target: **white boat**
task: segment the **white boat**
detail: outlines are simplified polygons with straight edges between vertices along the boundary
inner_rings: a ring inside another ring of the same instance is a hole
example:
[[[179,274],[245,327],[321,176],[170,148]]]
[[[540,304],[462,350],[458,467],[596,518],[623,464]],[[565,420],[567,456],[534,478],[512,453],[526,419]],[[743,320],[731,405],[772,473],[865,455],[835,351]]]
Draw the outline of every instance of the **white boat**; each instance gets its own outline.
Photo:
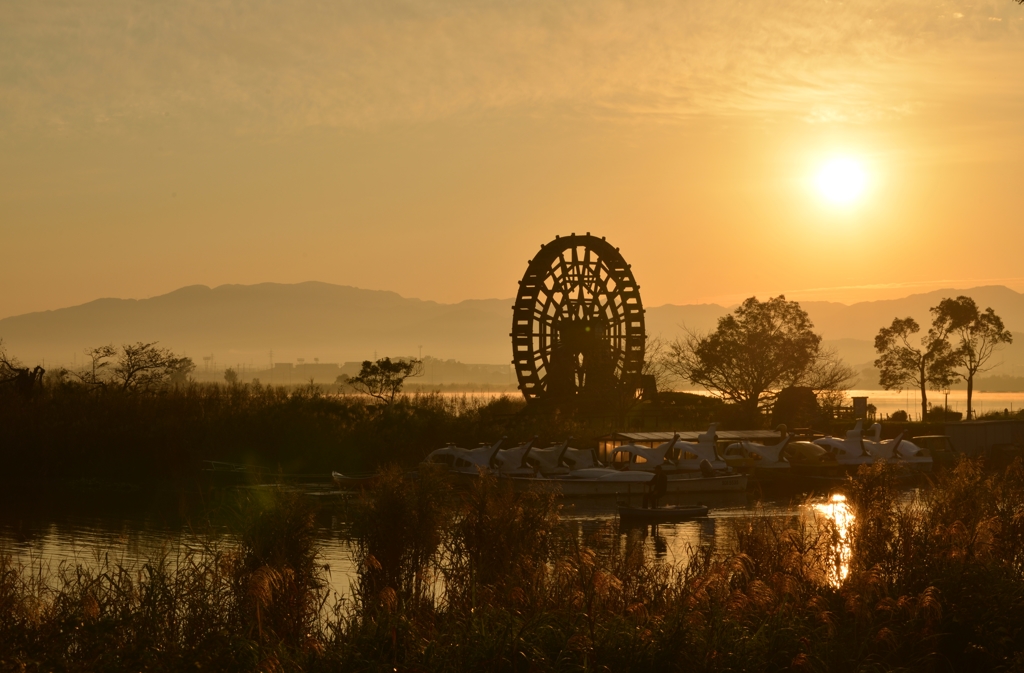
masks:
[[[928,472],[932,470],[933,464],[933,459],[929,452],[910,441],[903,438],[902,431],[895,439],[881,440],[881,425],[876,423],[871,426],[872,436],[864,440],[865,449],[878,459],[919,471]]]
[[[536,468],[538,477],[550,479],[560,478],[566,479],[611,480],[609,481],[648,483],[653,476],[652,471],[630,471],[610,468],[600,464],[596,459],[592,450],[574,449],[568,446],[571,437],[565,443],[542,449],[536,449],[530,453],[528,460]]]
[[[680,441],[677,433],[671,440],[653,448],[629,444],[614,448],[613,457],[623,454],[628,455],[627,470],[645,471],[649,472],[659,465],[663,465],[669,474],[677,472],[699,472],[701,463],[706,460],[715,471],[728,471],[729,465],[718,455],[716,447],[718,423],[712,423],[706,433],[699,435],[696,442]]]
[[[824,448],[834,456],[839,465],[847,469],[855,469],[861,465],[873,463],[878,459],[867,450],[863,438],[863,420],[858,420],[853,429],[847,432],[845,438],[841,440],[830,436],[816,439],[813,443]]]
[[[620,446],[613,450],[613,460],[620,455],[628,456],[625,469],[652,472],[656,466],[665,466],[670,451],[678,441],[678,433],[668,442],[663,443],[656,447],[647,447],[631,444]]]
[[[498,449],[491,462],[498,474],[504,476],[532,476],[536,475],[536,470],[526,462],[533,444],[536,440],[536,436],[524,444],[507,449]]]
[[[547,476],[568,475],[578,463],[582,467],[597,467],[596,463],[593,461],[592,452],[569,448],[571,437],[560,445],[554,445],[550,447],[534,449],[529,455],[526,460],[539,474]],[[590,461],[585,460],[583,456],[590,456]]]
[[[679,471],[696,472],[701,471],[701,463],[706,460],[715,471],[729,471],[729,466],[717,452],[717,431],[718,423],[712,423],[706,432],[698,436],[697,442],[692,442],[673,440],[675,457],[672,462]]]
[[[563,464],[568,465],[569,469],[575,471],[603,466],[596,459],[595,449],[575,449],[567,446],[562,459]]]
[[[765,480],[777,480],[786,478],[792,475],[791,465],[783,453],[790,441],[791,436],[787,433],[778,444],[770,445],[762,445],[747,441],[737,442],[729,445],[725,451],[725,460],[733,469],[753,476],[758,479]]]
[[[448,470],[457,473],[476,476],[480,470],[492,471],[492,463],[506,437],[503,438],[491,446],[486,445],[473,449],[467,449],[458,447],[453,444],[431,452],[423,462],[429,464],[446,466]]]

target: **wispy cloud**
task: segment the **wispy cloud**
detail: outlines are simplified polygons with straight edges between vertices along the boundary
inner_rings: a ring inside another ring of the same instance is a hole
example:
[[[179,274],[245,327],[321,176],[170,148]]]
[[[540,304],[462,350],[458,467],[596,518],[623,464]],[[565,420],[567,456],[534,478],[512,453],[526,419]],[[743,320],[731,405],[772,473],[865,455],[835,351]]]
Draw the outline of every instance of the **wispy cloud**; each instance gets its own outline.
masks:
[[[346,127],[512,110],[632,119],[675,119],[697,114],[790,115],[812,122],[857,122],[912,113],[928,97],[906,83],[921,78],[920,61],[955,52],[958,45],[984,43],[1000,49],[1019,47],[1023,10],[1010,2],[940,3],[918,0],[843,2],[796,0],[756,4],[727,0],[524,2],[421,1],[241,3],[222,1],[97,0],[86,4],[64,0],[43,0],[0,6],[0,129],[97,130],[144,124],[212,125],[236,132],[282,132],[311,127]],[[951,61],[943,75],[951,82],[960,77]]]

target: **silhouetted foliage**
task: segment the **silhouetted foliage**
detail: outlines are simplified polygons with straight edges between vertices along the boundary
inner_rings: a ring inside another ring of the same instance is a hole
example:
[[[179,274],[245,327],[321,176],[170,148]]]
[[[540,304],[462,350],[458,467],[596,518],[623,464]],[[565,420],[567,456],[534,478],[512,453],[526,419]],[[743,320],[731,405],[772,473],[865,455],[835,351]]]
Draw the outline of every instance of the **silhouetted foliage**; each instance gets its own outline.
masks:
[[[812,428],[820,425],[821,415],[817,397],[811,387],[793,386],[785,388],[779,393],[772,410],[772,426],[784,424],[789,428]]]
[[[32,368],[25,367],[15,358],[8,356],[1,340],[0,341],[0,387],[10,388],[23,397],[31,397],[42,384],[46,370],[39,366]]]
[[[393,361],[386,357],[373,362],[363,361],[360,374],[347,380],[347,384],[364,394],[368,395],[388,405],[392,404],[395,398],[408,378],[422,376],[422,361],[416,359]]]
[[[920,331],[920,326],[912,317],[901,319],[896,317],[890,326],[881,328],[875,338],[875,348],[879,355],[874,364],[880,373],[879,382],[885,390],[902,390],[909,385],[916,387],[921,393],[921,421],[928,412],[927,390],[947,390],[957,379],[955,368],[959,357],[949,344],[946,331],[935,325],[921,339],[921,348],[910,344],[910,337]]]
[[[821,349],[821,337],[813,332],[813,324],[798,302],[788,301],[781,295],[761,303],[754,296],[746,300],[732,314],[719,318],[717,330],[708,334],[691,333],[671,344],[665,366],[678,376],[743,406],[752,419],[759,410],[771,404],[780,390],[789,386],[807,385],[817,392],[846,390],[854,372],[843,363],[833,351]]]
[[[237,384],[239,380],[239,376],[235,370],[231,368],[226,368],[224,374],[224,379],[227,384],[232,386]]]
[[[964,370],[963,376],[967,384],[967,419],[973,417],[972,402],[975,375],[986,370],[985,365],[999,348],[1012,342],[1012,333],[1005,329],[1001,318],[990,307],[981,312],[974,300],[966,296],[959,296],[955,299],[945,298],[935,307],[931,308],[934,329],[942,333],[956,336],[960,340],[954,350],[956,365]]]
[[[125,391],[150,392],[167,386],[184,384],[196,367],[191,358],[179,356],[168,349],[156,347],[156,342],[146,343],[124,344],[119,350],[109,344],[85,350],[91,364],[80,370],[72,373],[84,384],[100,388],[112,386]]]

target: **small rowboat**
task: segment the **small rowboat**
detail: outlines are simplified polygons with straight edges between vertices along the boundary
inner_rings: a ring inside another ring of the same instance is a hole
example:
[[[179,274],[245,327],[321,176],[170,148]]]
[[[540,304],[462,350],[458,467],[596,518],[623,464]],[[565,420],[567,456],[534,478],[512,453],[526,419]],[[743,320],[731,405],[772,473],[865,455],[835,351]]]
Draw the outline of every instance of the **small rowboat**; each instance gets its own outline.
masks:
[[[335,486],[342,489],[349,490],[357,490],[371,485],[376,480],[376,475],[348,476],[336,471],[332,471],[332,479]]]
[[[709,508],[703,505],[689,506],[665,506],[654,508],[643,508],[620,504],[618,510],[621,519],[633,522],[640,522],[657,523],[682,521],[695,518],[708,516]]]

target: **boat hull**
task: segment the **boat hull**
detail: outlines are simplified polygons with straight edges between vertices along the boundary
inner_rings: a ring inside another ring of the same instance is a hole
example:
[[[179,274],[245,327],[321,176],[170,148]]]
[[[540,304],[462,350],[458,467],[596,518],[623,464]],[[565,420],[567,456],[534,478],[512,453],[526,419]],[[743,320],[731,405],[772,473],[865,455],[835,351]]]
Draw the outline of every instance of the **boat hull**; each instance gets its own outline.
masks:
[[[559,478],[524,478],[512,477],[514,488],[523,490],[538,489],[557,493],[565,497],[616,496],[642,495],[650,490],[648,482]],[[737,474],[723,476],[668,479],[666,494],[677,494],[733,492],[744,492],[747,487],[747,476]]]

